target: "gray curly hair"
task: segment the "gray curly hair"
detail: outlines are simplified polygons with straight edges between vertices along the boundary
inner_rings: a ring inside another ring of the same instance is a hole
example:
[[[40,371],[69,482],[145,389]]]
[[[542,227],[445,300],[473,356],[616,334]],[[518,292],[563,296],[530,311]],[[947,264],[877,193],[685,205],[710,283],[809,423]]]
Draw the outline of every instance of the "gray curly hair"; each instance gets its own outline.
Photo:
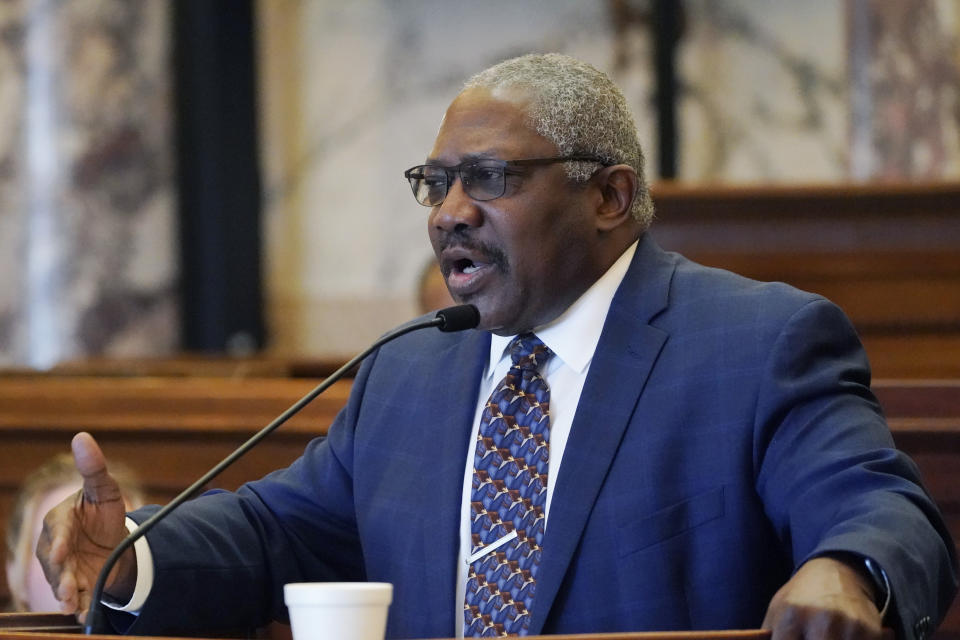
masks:
[[[474,75],[466,82],[464,89],[483,88],[489,90],[515,88],[527,91],[531,99],[527,115],[533,129],[556,145],[561,155],[595,155],[610,164],[627,164],[635,170],[639,179],[639,188],[632,205],[631,214],[645,229],[652,222],[654,211],[644,173],[644,160],[636,127],[622,92],[607,75],[590,65],[566,55],[551,53],[526,55],[506,60]],[[567,162],[566,166],[568,178],[584,183],[596,171],[596,164],[589,162]]]

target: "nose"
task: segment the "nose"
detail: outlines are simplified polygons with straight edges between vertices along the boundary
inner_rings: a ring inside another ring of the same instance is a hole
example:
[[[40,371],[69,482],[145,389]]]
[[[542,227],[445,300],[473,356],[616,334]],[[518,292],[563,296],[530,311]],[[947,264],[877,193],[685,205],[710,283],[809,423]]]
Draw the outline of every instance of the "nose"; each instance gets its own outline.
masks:
[[[444,231],[451,232],[479,226],[482,220],[482,213],[475,200],[465,193],[461,179],[456,179],[449,187],[444,201],[439,205],[433,208],[430,215],[430,226]]]

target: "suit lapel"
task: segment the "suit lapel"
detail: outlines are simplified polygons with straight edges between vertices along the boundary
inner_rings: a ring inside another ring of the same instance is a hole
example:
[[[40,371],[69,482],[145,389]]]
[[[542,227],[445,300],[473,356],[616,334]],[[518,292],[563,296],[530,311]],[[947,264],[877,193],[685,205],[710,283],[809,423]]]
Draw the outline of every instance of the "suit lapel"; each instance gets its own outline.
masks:
[[[433,579],[413,587],[424,594],[425,619],[437,619],[441,612],[449,612],[449,618],[437,627],[444,636],[461,623],[453,606],[459,546],[459,535],[464,469],[469,439],[475,412],[480,378],[489,356],[490,333],[475,330],[465,339],[430,361],[442,363],[443,368],[430,372],[430,378],[440,387],[434,395],[435,399],[423,414],[424,420],[438,420],[431,458],[433,465],[429,480],[429,491],[424,494],[424,503],[414,509],[417,513],[434,514],[433,518],[425,517],[422,522],[424,558],[437,565],[431,573]]]
[[[535,635],[540,633],[575,552],[589,516],[634,410],[647,378],[669,334],[647,323],[665,307],[674,266],[668,255],[645,236],[641,240],[631,265],[612,302],[597,349],[592,360],[571,429],[550,508],[537,581],[537,590],[529,633]]]

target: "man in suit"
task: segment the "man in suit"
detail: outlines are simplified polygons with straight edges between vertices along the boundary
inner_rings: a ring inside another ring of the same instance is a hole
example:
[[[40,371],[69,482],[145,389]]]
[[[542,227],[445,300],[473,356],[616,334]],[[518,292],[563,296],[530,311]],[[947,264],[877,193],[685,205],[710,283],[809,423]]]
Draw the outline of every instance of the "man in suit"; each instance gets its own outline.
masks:
[[[312,442],[297,463],[231,493],[215,493],[186,504],[147,535],[147,550],[126,554],[107,586],[110,599],[139,614],[129,632],[192,634],[260,624],[285,614],[281,586],[291,581],[368,580],[394,583],[387,636],[406,637],[768,627],[776,638],[878,638],[883,624],[905,638],[925,638],[941,618],[956,592],[955,549],[938,511],[920,485],[915,466],[896,449],[869,386],[868,363],[854,331],[842,313],[825,299],[781,285],[754,282],[663,252],[645,232],[653,218],[636,131],[621,93],[603,73],[563,55],[512,59],[476,75],[448,109],[427,162],[406,172],[417,201],[429,207],[428,230],[452,296],[480,309],[480,329],[454,334],[415,332],[380,349],[359,369],[349,401],[324,440]],[[39,552],[66,610],[82,610],[103,552],[124,536],[124,515],[101,453],[88,435],[73,441],[78,466],[87,480],[81,502],[64,504],[49,514]],[[129,514],[141,522],[151,510]]]

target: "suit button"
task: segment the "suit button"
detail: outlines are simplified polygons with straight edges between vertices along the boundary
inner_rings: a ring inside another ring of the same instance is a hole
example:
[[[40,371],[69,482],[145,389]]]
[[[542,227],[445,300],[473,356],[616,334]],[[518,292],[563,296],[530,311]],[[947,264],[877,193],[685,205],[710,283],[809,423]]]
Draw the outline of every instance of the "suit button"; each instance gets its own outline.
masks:
[[[924,640],[929,637],[932,630],[931,627],[932,625],[930,616],[925,616],[917,620],[914,626],[914,633],[919,640]]]

